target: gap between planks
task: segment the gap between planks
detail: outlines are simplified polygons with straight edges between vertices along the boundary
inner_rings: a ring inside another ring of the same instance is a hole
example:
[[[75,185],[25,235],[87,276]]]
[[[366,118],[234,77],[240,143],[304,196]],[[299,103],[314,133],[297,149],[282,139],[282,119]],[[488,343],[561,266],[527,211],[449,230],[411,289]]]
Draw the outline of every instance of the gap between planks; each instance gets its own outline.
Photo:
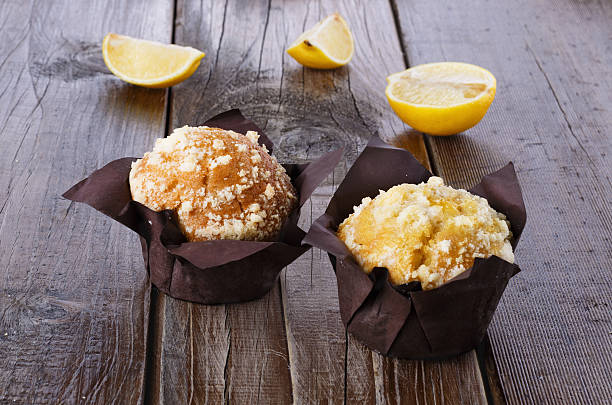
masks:
[[[165,295],[158,290],[155,286],[151,285],[150,290],[150,309],[148,323],[148,328],[146,338],[147,345],[146,346],[145,371],[143,389],[143,404],[159,404],[161,391],[161,354],[164,325],[165,303]]]

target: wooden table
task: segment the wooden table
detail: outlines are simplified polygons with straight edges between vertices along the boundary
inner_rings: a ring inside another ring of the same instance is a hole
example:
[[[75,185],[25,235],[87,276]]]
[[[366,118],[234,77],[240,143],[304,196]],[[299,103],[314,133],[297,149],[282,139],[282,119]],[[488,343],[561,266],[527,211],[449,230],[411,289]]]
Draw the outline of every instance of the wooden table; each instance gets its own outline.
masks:
[[[465,403],[603,404],[612,401],[611,231],[612,3],[608,1],[545,0],[437,2],[423,0],[351,2],[261,1],[139,1],[5,0],[0,3],[0,381],[0,404],[99,403],[372,403],[460,404]],[[511,160],[515,162],[530,217],[516,254],[523,271],[510,282],[485,340],[477,350],[446,361],[408,361],[385,358],[368,350],[345,332],[339,316],[335,278],[326,255],[315,248],[284,270],[275,289],[262,299],[238,305],[202,306],[166,297],[148,284],[136,235],[83,204],[73,204],[59,196],[71,185],[112,159],[140,155],[174,127],[198,123],[235,106],[257,122],[275,142],[281,162],[307,162],[338,146],[346,146],[346,157],[302,211],[303,228],[324,211],[331,194],[372,134],[407,148],[453,186],[467,187]],[[445,60],[470,62],[489,68],[498,79],[498,94],[484,121],[464,134],[448,138],[428,137],[410,130],[393,114],[384,97],[385,76],[415,64]],[[150,90],[127,85],[108,73],[101,58],[100,41],[108,31],[197,47],[208,54],[192,78],[169,90]],[[336,10],[348,20],[356,40],[356,53],[350,65],[330,72],[304,69],[283,51],[305,29]]]

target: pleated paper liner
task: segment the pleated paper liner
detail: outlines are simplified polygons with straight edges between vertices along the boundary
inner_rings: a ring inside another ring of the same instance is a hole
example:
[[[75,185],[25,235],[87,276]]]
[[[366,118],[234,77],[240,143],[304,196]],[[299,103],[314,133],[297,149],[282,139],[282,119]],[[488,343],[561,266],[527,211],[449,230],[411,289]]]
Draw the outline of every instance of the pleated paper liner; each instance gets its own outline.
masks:
[[[216,304],[249,301],[263,296],[273,287],[281,270],[311,247],[301,243],[306,233],[297,226],[301,207],[316,188],[336,166],[342,155],[342,150],[336,150],[311,163],[283,165],[298,193],[299,204],[290,214],[277,240],[269,242],[230,240],[217,240],[201,242],[187,242],[178,225],[176,214],[170,210],[156,212],[132,200],[129,185],[129,175],[131,164],[137,158],[123,158],[111,162],[74,186],[63,195],[67,199],[85,203],[136,232],[140,237],[145,266],[151,281],[158,289],[171,296],[179,299],[206,304]],[[243,116],[239,110],[235,109],[216,116],[202,125],[217,127],[244,134],[250,130],[260,133],[259,142],[272,151],[274,145],[253,122]]]
[[[379,192],[403,183],[422,183],[433,175],[415,159],[410,152],[389,145],[374,137],[360,155],[333,196],[324,214],[314,222],[303,242],[328,251],[337,278],[339,303],[343,323],[358,340],[377,352],[392,357],[415,359],[432,359],[453,356],[473,349],[482,340],[509,279],[520,271],[518,266],[494,256],[484,259],[477,258],[472,267],[436,289],[422,292],[419,281],[395,287],[389,282],[387,268],[376,268],[368,275],[363,270],[341,240],[336,235],[339,224],[353,212],[353,207],[359,205],[364,197],[374,198]],[[507,216],[513,235],[512,246],[515,248],[525,224],[526,213],[520,188],[513,165],[510,163],[502,169],[486,176],[470,191],[487,199],[491,207]]]

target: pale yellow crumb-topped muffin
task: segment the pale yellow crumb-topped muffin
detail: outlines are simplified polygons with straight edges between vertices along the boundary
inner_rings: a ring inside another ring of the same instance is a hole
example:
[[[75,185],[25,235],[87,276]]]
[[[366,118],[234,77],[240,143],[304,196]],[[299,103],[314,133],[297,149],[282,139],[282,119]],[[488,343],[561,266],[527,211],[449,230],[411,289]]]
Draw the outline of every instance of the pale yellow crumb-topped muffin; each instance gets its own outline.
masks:
[[[424,290],[436,288],[472,266],[475,258],[484,258],[495,255],[509,262],[514,262],[514,256],[510,242],[512,236],[506,216],[491,208],[485,199],[463,190],[445,186],[442,179],[434,176],[425,183],[417,184],[400,184],[380,193],[374,199],[364,198],[361,205],[354,207],[354,212],[339,225],[338,235],[367,273],[375,267],[386,267],[389,271],[390,280],[395,286],[419,280]]]
[[[132,198],[155,211],[176,210],[180,227],[189,241],[200,241],[221,239],[270,240],[275,238],[289,214],[296,204],[296,193],[285,170],[265,148],[257,143],[259,135],[251,130],[245,135],[217,128],[185,126],[177,129],[168,137],[156,140],[154,149],[132,164],[129,179]]]

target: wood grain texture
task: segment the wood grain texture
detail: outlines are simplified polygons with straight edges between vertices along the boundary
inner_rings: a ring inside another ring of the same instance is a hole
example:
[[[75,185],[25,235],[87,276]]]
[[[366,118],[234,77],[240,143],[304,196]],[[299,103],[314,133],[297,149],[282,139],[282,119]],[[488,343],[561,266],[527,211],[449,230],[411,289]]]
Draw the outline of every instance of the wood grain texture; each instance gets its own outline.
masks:
[[[472,365],[477,361],[475,352],[473,351],[443,362],[435,361],[429,361],[411,362],[411,368],[401,362],[395,361],[386,361],[382,356],[378,356],[380,383],[381,387],[377,403],[392,404],[414,403],[419,404],[436,404],[440,403],[461,404],[487,403],[481,381],[480,370]]]
[[[447,138],[431,138],[432,157],[440,173],[454,186],[470,186],[482,176],[513,159],[522,185],[529,219],[517,252],[517,259],[523,270],[509,285],[490,329],[490,338],[508,403],[548,403],[597,404],[609,403],[612,393],[609,367],[612,363],[611,324],[612,283],[607,275],[612,264],[611,182],[610,104],[612,64],[610,49],[612,6],[609,2],[542,1],[494,2],[472,0],[459,6],[423,1],[397,2],[404,43],[411,64],[443,60],[467,61],[488,67],[498,78],[498,93],[489,113],[478,126],[459,136]]]
[[[103,36],[110,30],[160,40],[169,40],[171,29],[171,3],[159,0],[145,4],[101,1],[83,2],[61,1],[48,2],[4,1],[0,3],[0,134],[3,144],[0,156],[0,403],[21,404],[63,403],[136,403],[142,401],[146,333],[148,321],[149,289],[136,235],[84,205],[70,203],[59,196],[70,186],[112,159],[141,153],[164,128],[165,90],[152,91],[130,87],[108,74],[102,60],[100,46]]]

